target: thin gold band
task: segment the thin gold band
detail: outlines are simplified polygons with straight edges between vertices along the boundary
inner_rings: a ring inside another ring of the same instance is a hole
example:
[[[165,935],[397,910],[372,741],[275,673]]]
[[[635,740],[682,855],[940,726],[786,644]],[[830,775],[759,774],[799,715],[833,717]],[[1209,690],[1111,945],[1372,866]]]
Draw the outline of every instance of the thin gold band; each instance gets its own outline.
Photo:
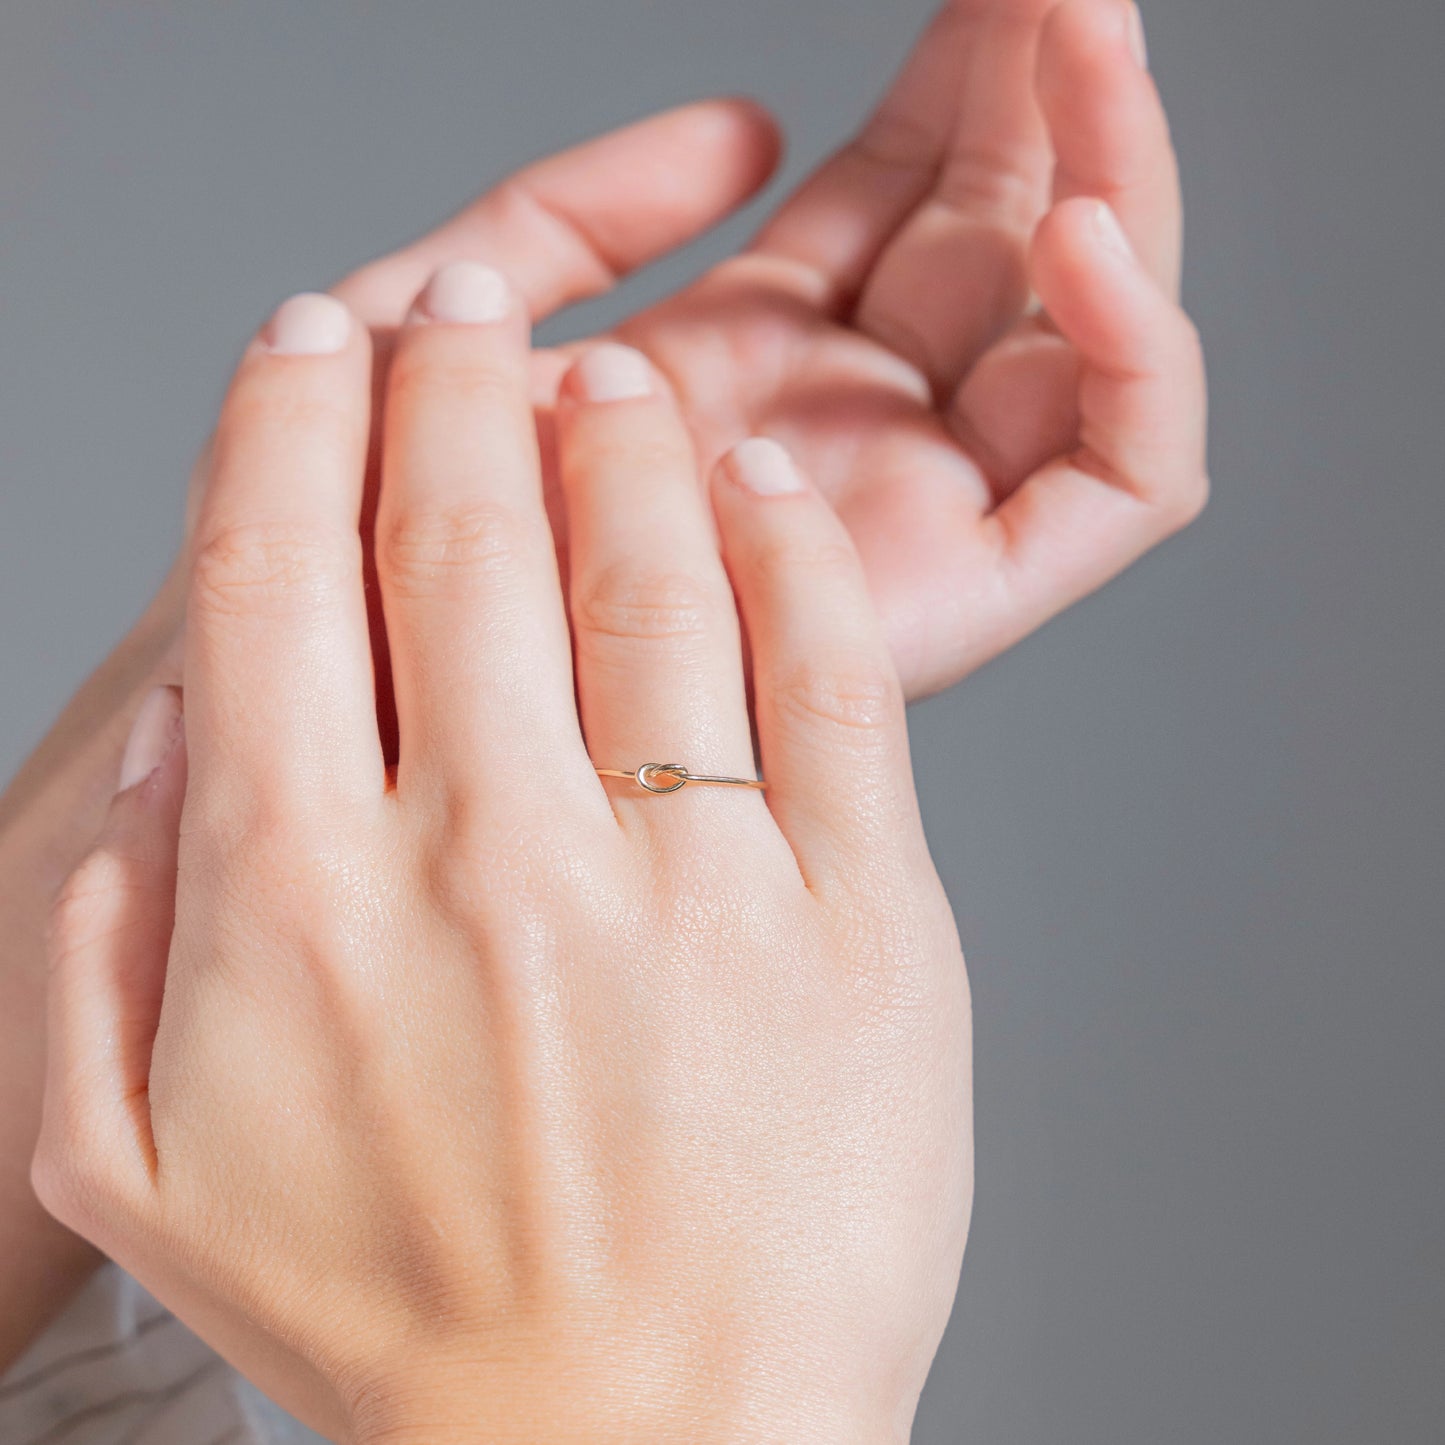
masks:
[[[680,765],[650,763],[633,770],[624,770],[596,768],[597,775],[607,778],[629,779],[648,792],[659,796],[674,793],[691,784],[765,790],[766,781],[755,778],[742,778],[693,774]],[[659,783],[661,777],[672,780],[666,786]]]

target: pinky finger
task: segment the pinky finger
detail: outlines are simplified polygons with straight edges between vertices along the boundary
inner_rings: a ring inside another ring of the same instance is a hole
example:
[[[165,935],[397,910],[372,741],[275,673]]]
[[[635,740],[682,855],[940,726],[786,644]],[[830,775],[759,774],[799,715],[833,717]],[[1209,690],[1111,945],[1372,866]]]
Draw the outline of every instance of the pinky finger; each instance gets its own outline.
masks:
[[[810,886],[856,877],[857,868],[901,853],[900,839],[921,838],[911,773],[902,691],[849,534],[820,494],[807,484],[784,450],[769,439],[746,440],[722,459],[714,481],[714,504],[723,550],[750,646],[756,723],[769,805]]]
[[[1059,203],[1040,227],[1032,259],[1033,284],[1051,319],[1080,357],[1078,442],[1072,451],[1043,465],[994,512],[1013,577],[1009,595],[1031,627],[1116,574],[1147,549],[1197,516],[1207,500],[1205,371],[1199,337],[1189,319],[1138,258],[1110,206],[1096,199],[1079,198]]]

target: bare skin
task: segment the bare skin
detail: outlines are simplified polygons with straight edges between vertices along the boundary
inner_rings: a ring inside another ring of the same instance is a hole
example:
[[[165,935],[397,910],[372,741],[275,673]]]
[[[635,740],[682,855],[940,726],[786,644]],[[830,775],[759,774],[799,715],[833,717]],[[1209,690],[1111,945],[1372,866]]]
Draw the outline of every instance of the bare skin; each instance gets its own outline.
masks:
[[[499,273],[461,262],[441,270],[397,339],[387,387],[376,561],[395,682],[398,763],[388,768],[374,705],[371,640],[358,539],[371,388],[368,337],[333,297],[294,297],[243,360],[223,410],[191,584],[184,702],[169,688],[146,704],[102,841],[63,889],[54,917],[48,1089],[34,1177],[38,1193],[273,1397],[333,1439],[364,1445],[490,1441],[902,1442],[951,1307],[972,1199],[969,995],[952,915],[929,858],[912,786],[902,692],[847,529],[775,442],[753,438],[727,453],[706,490],[677,404],[642,354],[611,344],[590,349],[565,378],[557,416],[557,467],[572,528],[567,603],[555,559],[531,405],[526,316]],[[753,720],[768,791],[690,785],[665,798],[597,773],[593,759],[692,758],[740,778],[754,775]],[[751,641],[756,708],[748,714],[742,623]],[[477,519],[463,543],[450,522]]]
[[[854,535],[906,691],[915,697],[952,683],[1103,582],[1197,513],[1205,498],[1203,373],[1196,334],[1177,304],[1181,224],[1177,176],[1162,106],[1139,56],[1136,10],[1123,0],[954,0],[941,13],[872,120],[767,225],[754,244],[673,299],[619,328],[670,380],[705,461],[750,432],[777,436],[814,478]],[[124,644],[79,695],[0,804],[0,921],[7,944],[0,979],[5,1077],[0,1106],[0,1291],[13,1305],[0,1325],[0,1361],[11,1358],[94,1265],[97,1256],[41,1213],[25,1179],[40,1099],[44,933],[48,899],[98,829],[130,720],[152,683],[177,680],[184,589],[171,582]],[[426,276],[448,259],[483,258],[507,273],[536,317],[590,294],[723,216],[765,180],[777,153],[771,124],[750,106],[715,105],[679,112],[526,171],[420,242],[363,269],[335,288],[384,345]],[[538,359],[534,397],[546,414],[572,351]],[[1125,252],[1084,207],[1057,204],[1089,197],[1108,202],[1128,238]],[[1045,304],[1047,319],[1029,309],[1030,291]]]
[[[57,888],[94,840],[112,793],[127,735],[142,700],[154,686],[181,680],[188,546],[142,618],[72,701],[0,800],[0,1144],[0,1339],[0,1368],[12,1360],[60,1309],[102,1260],[99,1254],[43,1211],[30,1187],[29,1167],[39,1126],[45,1046],[44,1010],[47,915]],[[641,265],[722,218],[766,179],[777,152],[771,124],[751,106],[724,102],[683,108],[544,161],[490,193],[423,241],[337,285],[337,295],[373,298],[372,310],[357,310],[377,328],[395,324],[403,304],[394,298],[428,251],[494,256],[504,264],[526,255],[531,265],[529,301],[539,313],[590,294],[602,284],[582,228],[601,227],[611,238],[620,267]],[[191,491],[197,501],[208,479],[209,457],[200,458]],[[625,181],[599,188],[599,175],[621,175]]]

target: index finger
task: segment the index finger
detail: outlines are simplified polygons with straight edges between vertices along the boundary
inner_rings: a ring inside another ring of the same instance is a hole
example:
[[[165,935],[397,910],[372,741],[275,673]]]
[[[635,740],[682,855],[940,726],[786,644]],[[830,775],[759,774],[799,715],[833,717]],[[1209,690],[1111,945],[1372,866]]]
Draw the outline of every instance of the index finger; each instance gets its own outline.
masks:
[[[341,792],[379,791],[383,778],[362,567],[359,519],[370,410],[370,349],[367,334],[337,299],[308,294],[285,302],[243,357],[223,407],[214,445],[213,474],[198,517],[188,612],[185,678],[193,795],[204,801],[219,794],[252,806],[271,797],[327,805]]]
[[[396,325],[430,276],[450,261],[481,261],[504,273],[538,320],[563,306],[608,290],[627,273],[686,242],[736,209],[768,179],[777,163],[780,146],[775,125],[762,107],[742,99],[717,99],[686,105],[642,120],[532,164],[507,179],[425,237],[352,273],[332,289],[369,325]]]

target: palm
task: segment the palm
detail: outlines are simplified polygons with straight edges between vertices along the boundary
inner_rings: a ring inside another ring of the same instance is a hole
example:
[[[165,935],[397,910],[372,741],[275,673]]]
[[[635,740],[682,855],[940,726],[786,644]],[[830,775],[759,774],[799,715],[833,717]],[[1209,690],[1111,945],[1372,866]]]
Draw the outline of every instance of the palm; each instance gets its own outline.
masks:
[[[925,692],[962,672],[938,604],[946,606],[959,577],[980,577],[991,543],[991,494],[984,470],[951,430],[926,374],[911,360],[801,297],[766,265],[743,260],[728,263],[687,293],[624,324],[621,336],[651,356],[678,388],[704,457],[714,458],[744,435],[764,434],[782,441],[832,500],[855,537],[892,636],[896,658],[913,694]],[[948,544],[933,546],[939,521],[948,517]]]
[[[676,385],[707,457],[756,432],[784,442],[832,499],[855,537],[911,695],[950,684],[1119,569],[1190,514],[1202,475],[1202,441],[1179,427],[1161,475],[1136,476],[1126,436],[1111,456],[1106,430],[1122,398],[1087,376],[1100,340],[1085,309],[1066,299],[1059,329],[1028,313],[1029,290],[1091,284],[1076,268],[1078,235],[1054,228],[1031,266],[1029,250],[1052,203],[1083,193],[1111,200],[1164,293],[1177,287],[1179,220],[1173,161],[1156,92],[1132,53],[1118,0],[1069,5],[1043,25],[1052,0],[957,0],[946,6],[867,128],[787,202],[751,247],[675,298],[624,323],[621,337],[648,352]],[[1144,380],[1146,390],[1189,389],[1188,375]],[[1128,377],[1123,404],[1137,407],[1140,377]]]

